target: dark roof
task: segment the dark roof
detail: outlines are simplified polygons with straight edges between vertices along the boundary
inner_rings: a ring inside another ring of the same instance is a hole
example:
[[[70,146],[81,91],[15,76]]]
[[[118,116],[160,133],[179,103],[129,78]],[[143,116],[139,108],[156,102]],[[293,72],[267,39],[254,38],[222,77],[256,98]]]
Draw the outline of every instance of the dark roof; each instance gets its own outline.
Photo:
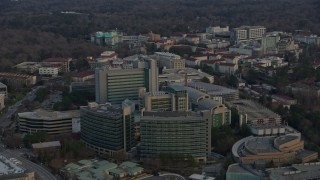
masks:
[[[44,59],[43,62],[67,62],[71,59],[69,58],[46,58],[48,59]]]
[[[80,77],[80,78],[92,75],[95,73],[92,71],[82,71],[80,72],[74,73],[73,72],[72,77]]]

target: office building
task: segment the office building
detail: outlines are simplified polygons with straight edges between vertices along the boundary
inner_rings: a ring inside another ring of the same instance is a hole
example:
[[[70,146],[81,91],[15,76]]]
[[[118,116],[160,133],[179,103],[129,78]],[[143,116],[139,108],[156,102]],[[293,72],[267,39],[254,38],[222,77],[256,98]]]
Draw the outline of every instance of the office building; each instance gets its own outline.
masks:
[[[117,68],[101,69],[96,69],[95,73],[96,93],[96,102],[100,103],[104,103],[108,102],[114,104],[120,104],[125,99],[136,101],[138,100],[138,91],[140,87],[145,87],[147,92],[151,92],[158,91],[158,69],[155,60],[144,57],[143,59],[136,62],[133,62],[132,66],[125,64],[120,64]]]
[[[52,112],[40,109],[33,112],[28,112],[18,113],[19,120],[18,125],[20,132],[25,133],[32,133],[36,132],[41,131],[47,132],[50,135],[55,134],[72,133],[72,119],[74,118],[78,118],[79,116],[79,112],[78,110],[72,111],[68,111],[60,112],[56,111]]]
[[[45,75],[46,76],[57,76],[59,72],[59,68],[57,67],[43,67],[39,68],[39,75],[41,76]]]
[[[169,93],[174,94],[175,98],[174,99],[174,105],[173,109],[175,109],[175,111],[188,111],[189,107],[188,108],[189,101],[188,94],[185,88],[177,85],[171,85],[163,88],[163,90]]]
[[[204,112],[197,114],[193,112],[145,112],[143,117],[141,117],[140,125],[141,131],[141,142],[140,146],[142,159],[158,159],[162,155],[178,155],[191,156],[198,161],[206,161],[208,155],[211,151],[211,123],[208,112]]]
[[[38,72],[38,70],[41,66],[42,65],[38,62],[22,62],[22,63],[15,65],[14,68],[15,68],[19,71],[21,72],[34,73]]]
[[[88,106],[84,106],[80,108],[81,128],[81,139],[86,143],[87,147],[91,148],[96,152],[102,155],[109,157],[117,157],[124,154],[129,151],[135,146],[134,129],[134,104],[129,101],[124,101],[121,106],[113,106],[110,104],[105,104],[89,103]]]
[[[244,164],[238,163],[233,164],[229,165],[228,169],[226,173],[226,180],[265,180],[267,176],[267,175],[265,172],[254,168],[253,165]]]
[[[151,57],[153,57],[158,61],[159,67],[162,67],[168,69],[184,69],[185,67],[185,59],[182,58],[178,55],[172,53],[164,52],[155,52],[155,54]]]
[[[172,89],[169,90],[167,86],[166,91],[146,92],[144,87],[139,90],[140,106],[142,110],[143,107],[143,111],[188,111],[188,95],[185,91],[181,91]]]
[[[99,31],[91,35],[91,42],[101,46],[104,46],[114,48],[116,47],[118,43],[122,41],[122,34],[116,31],[102,32]]]
[[[29,87],[36,84],[37,81],[36,76],[24,74],[10,73],[4,72],[0,72],[0,80],[2,79],[7,81],[7,86],[11,87],[12,89],[24,87]]]
[[[238,44],[239,42],[251,40],[261,40],[263,36],[266,32],[266,28],[262,26],[242,26],[238,28],[233,28],[231,31],[231,36],[230,34],[231,42],[234,44]]]
[[[41,63],[43,67],[53,67],[51,66],[57,67],[61,67],[61,71],[64,72],[69,72],[70,68],[70,63],[72,60],[72,58],[47,58],[49,59],[44,59]]]

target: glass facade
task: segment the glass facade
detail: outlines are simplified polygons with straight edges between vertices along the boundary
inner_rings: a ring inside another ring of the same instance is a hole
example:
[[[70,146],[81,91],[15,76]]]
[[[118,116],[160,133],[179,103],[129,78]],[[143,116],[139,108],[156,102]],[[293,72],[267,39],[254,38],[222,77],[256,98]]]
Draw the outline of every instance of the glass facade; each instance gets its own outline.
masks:
[[[81,137],[86,143],[95,147],[99,147],[100,151],[107,153],[110,151],[129,150],[135,145],[134,138],[134,119],[133,114],[123,115],[118,108],[116,112],[109,109],[105,111],[95,109],[91,109],[87,107],[82,107],[80,111],[81,123]]]
[[[196,158],[201,158],[206,157],[207,151],[207,121],[201,117],[196,116],[192,116],[170,117],[165,117],[143,116],[140,122],[141,136],[141,156],[144,158],[151,158],[158,157],[165,154],[178,155],[190,155]]]

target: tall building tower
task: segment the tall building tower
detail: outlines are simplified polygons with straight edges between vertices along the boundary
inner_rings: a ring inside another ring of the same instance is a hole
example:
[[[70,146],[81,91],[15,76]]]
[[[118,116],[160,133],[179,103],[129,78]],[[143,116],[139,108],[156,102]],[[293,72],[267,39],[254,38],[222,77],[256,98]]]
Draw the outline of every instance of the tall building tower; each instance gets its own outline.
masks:
[[[230,37],[231,41],[233,44],[237,44],[243,41],[254,40],[261,40],[263,36],[266,32],[266,28],[262,26],[242,26],[238,28],[233,28],[231,31]]]
[[[95,151],[100,154],[106,155],[112,157],[123,154],[128,151],[135,146],[134,131],[134,103],[127,101],[123,101],[122,106],[112,106],[109,104],[105,104],[89,103],[88,106],[84,106],[80,108],[81,128],[81,139],[85,142],[87,146]]]
[[[147,91],[158,91],[158,69],[155,60],[151,59],[144,59],[134,62],[133,66],[118,66],[117,68],[101,69],[96,69],[95,72],[96,96],[96,103],[104,103],[108,102],[114,104],[121,104],[122,101],[126,99],[137,101],[138,99],[138,91],[140,87],[145,87]]]

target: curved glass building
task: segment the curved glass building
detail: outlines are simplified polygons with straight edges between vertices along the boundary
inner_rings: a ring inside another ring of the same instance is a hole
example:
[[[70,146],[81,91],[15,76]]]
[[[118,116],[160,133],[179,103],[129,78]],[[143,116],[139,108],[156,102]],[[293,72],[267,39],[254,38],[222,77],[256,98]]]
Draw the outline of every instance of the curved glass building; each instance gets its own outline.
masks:
[[[134,114],[133,116],[134,105],[123,104],[123,106],[116,107],[109,104],[98,105],[97,103],[89,103],[89,106],[85,106],[80,108],[81,128],[81,139],[86,143],[88,147],[92,149],[98,153],[113,157],[120,153],[124,153],[130,150],[135,145],[134,134]]]

